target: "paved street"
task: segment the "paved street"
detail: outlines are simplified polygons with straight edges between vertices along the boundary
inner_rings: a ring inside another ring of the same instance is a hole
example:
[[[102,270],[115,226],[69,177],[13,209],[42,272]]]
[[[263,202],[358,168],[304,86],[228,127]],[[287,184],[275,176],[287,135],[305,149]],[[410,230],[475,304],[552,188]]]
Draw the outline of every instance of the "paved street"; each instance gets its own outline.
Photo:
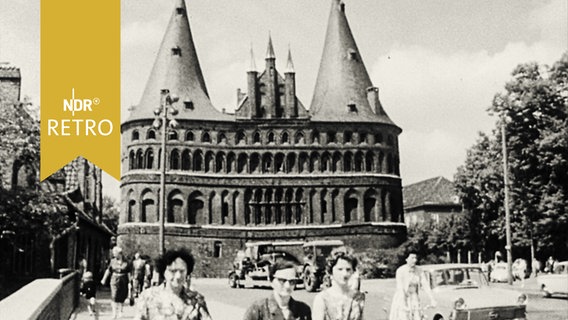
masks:
[[[226,279],[193,279],[193,286],[205,296],[214,320],[241,319],[245,309],[253,301],[264,297],[271,293],[269,289],[229,289]],[[532,320],[568,320],[568,299],[562,298],[543,299],[540,294],[535,279],[528,279],[524,288],[517,283],[513,284],[512,289],[527,293],[529,297],[528,318]],[[362,290],[367,292],[367,302],[365,310],[365,320],[381,320],[389,318],[387,313],[395,284],[394,279],[378,279],[376,280],[364,280],[362,284]],[[85,300],[81,298],[81,305],[77,313],[72,316],[71,320],[94,319],[111,319],[110,302],[110,295],[107,288],[97,293],[99,308],[98,317],[90,317],[86,310]],[[311,305],[316,293],[309,293],[302,289],[298,289],[294,292],[294,297]],[[134,307],[125,307],[123,319],[132,319],[134,315]],[[491,284],[500,287],[510,287],[506,284]]]

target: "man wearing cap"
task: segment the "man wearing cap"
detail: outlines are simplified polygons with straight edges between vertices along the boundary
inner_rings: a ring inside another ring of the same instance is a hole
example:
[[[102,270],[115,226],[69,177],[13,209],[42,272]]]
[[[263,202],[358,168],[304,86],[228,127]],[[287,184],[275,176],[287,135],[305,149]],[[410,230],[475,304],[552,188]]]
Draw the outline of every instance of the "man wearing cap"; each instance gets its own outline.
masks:
[[[249,307],[244,316],[244,320],[285,320],[289,319],[304,320],[311,320],[311,310],[309,306],[302,302],[294,300],[291,296],[297,280],[296,273],[296,264],[288,260],[280,259],[270,266],[269,271],[269,278],[273,289],[272,293],[269,297],[256,301]]]

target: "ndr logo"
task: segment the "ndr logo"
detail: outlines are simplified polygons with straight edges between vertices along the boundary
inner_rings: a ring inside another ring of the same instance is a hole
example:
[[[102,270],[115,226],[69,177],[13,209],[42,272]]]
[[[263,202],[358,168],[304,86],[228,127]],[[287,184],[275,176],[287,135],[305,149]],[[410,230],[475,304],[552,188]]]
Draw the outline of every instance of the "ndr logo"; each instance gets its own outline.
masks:
[[[91,107],[100,103],[100,98],[88,99],[75,99],[74,88],[72,88],[72,95],[71,99],[64,99],[63,111],[70,111],[74,117],[74,112],[92,111]]]

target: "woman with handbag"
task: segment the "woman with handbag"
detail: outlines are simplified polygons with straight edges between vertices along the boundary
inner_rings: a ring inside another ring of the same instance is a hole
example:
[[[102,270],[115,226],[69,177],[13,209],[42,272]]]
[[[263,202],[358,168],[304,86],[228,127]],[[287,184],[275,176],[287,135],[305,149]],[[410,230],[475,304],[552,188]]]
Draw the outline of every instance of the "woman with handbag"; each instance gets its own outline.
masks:
[[[112,250],[113,258],[110,262],[101,282],[104,286],[110,277],[111,299],[111,304],[113,316],[113,320],[122,317],[123,304],[129,295],[130,291],[130,276],[131,268],[129,263],[124,258],[122,248],[115,246]]]

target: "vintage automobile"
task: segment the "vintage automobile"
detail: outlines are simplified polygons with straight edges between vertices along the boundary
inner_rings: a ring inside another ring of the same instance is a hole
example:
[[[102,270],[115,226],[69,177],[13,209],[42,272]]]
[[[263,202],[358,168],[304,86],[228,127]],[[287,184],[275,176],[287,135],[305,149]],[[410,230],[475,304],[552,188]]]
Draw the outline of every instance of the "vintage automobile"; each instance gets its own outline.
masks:
[[[326,287],[330,286],[330,280],[325,270],[326,260],[333,249],[344,245],[343,241],[339,240],[316,240],[314,241],[310,241],[303,244],[303,266],[302,271],[304,286],[307,291],[312,292],[317,290],[322,285]]]
[[[552,273],[546,274],[541,274],[537,277],[537,281],[545,297],[549,297],[556,294],[563,295],[568,295],[568,261],[562,261],[564,262],[555,263],[555,265]]]
[[[526,308],[527,298],[525,294],[514,291],[490,286],[480,266],[475,264],[441,264],[439,265],[425,265],[420,267],[428,282],[436,303],[436,307],[424,309],[425,319],[439,320],[446,319],[456,320],[467,319],[488,319],[492,320],[519,319],[526,319]],[[421,292],[421,302],[428,303],[429,299]]]
[[[257,287],[270,287],[269,274],[269,266],[281,257],[285,257],[290,260],[295,261],[299,266],[300,263],[295,256],[285,249],[297,247],[301,248],[303,241],[280,242],[260,241],[258,242],[246,242],[244,250],[238,251],[234,260],[232,269],[228,274],[229,286],[232,288]],[[298,275],[298,283],[301,283],[301,272]]]

